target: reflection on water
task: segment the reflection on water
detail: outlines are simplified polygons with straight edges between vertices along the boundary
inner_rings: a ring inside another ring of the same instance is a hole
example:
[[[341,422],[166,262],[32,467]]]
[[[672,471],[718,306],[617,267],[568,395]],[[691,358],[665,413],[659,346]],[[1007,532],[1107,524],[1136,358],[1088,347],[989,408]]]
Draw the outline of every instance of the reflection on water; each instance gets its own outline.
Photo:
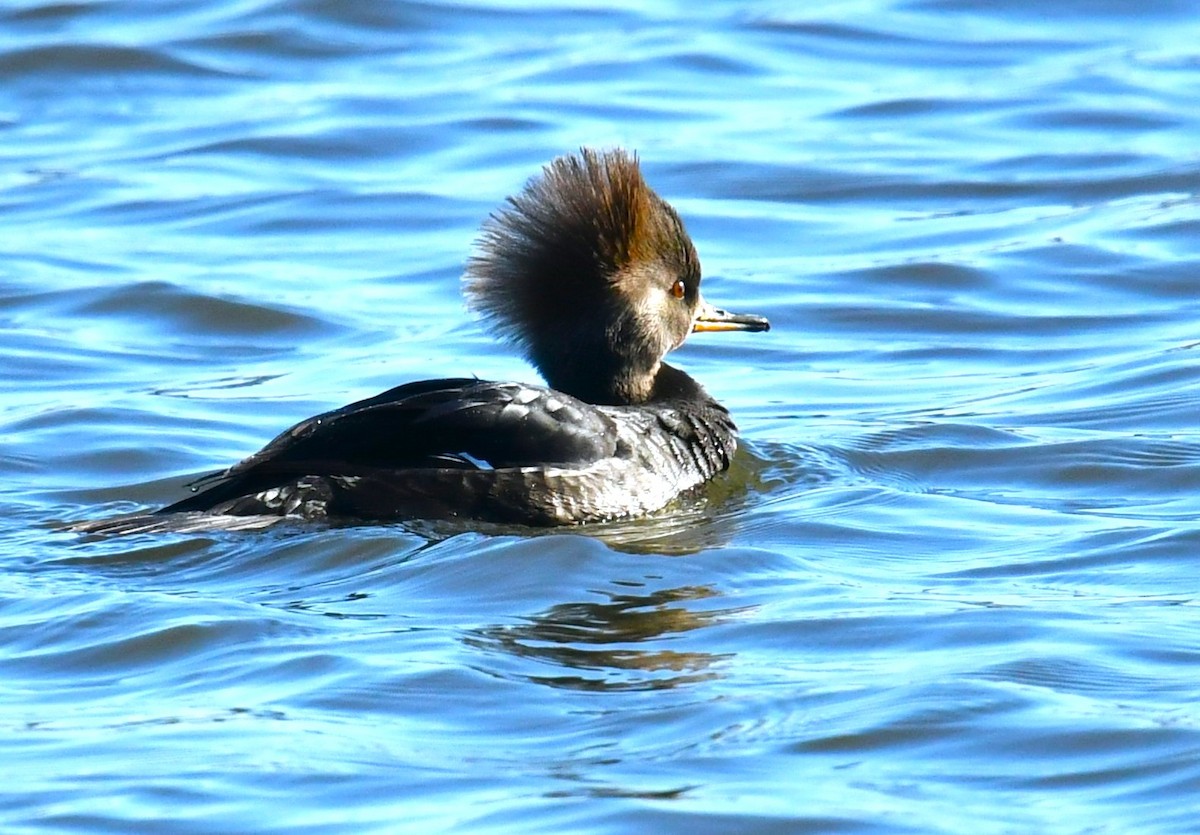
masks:
[[[717,624],[739,613],[736,609],[696,610],[679,604],[716,597],[720,594],[714,588],[699,586],[658,591],[646,595],[610,594],[607,603],[561,603],[519,625],[497,625],[477,630],[463,639],[468,645],[490,651],[500,650],[520,657],[579,671],[578,675],[526,675],[528,681],[561,688],[600,691],[610,691],[672,688],[718,677],[717,664],[730,655],[662,649],[640,649],[637,645]]]

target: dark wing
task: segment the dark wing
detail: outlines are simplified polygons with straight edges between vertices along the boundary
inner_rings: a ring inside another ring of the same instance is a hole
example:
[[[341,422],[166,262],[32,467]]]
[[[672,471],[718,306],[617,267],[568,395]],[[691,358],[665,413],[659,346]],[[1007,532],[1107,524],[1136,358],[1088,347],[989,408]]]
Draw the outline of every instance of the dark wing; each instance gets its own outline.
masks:
[[[228,499],[265,490],[289,480],[308,475],[353,475],[387,470],[433,468],[498,469],[552,463],[584,464],[611,456],[617,451],[612,419],[593,406],[543,387],[462,379],[411,382],[365,400],[307,419],[285,431],[259,451],[223,472],[200,481],[213,484],[203,492],[163,509],[167,512],[203,510]]]

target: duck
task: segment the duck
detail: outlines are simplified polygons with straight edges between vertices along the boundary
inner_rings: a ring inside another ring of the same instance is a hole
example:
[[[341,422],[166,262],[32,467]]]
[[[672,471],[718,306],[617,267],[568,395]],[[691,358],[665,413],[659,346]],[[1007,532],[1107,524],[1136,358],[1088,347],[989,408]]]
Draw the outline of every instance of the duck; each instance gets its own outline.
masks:
[[[415,381],[301,421],[240,462],[192,482],[191,494],[156,511],[76,526],[91,532],[253,527],[284,518],[350,523],[456,519],[546,527],[592,523],[652,514],[728,470],[737,446],[737,428],[728,411],[688,374],[664,360],[693,333],[767,332],[770,323],[763,316],[731,313],[708,303],[701,294],[701,265],[680,214],[646,183],[636,153],[585,148],[552,161],[484,222],[462,280],[467,305],[539,370],[545,385],[464,377]]]

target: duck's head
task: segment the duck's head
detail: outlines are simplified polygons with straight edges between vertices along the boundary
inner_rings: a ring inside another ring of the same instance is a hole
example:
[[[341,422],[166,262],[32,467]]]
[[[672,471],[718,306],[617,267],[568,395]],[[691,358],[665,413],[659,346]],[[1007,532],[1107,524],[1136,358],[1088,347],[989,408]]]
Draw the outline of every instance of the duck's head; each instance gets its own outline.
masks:
[[[700,293],[701,271],[696,251],[677,213],[644,182],[636,157],[619,150],[599,152],[584,148],[579,154],[557,158],[485,222],[464,280],[469,303],[517,344],[553,388],[594,403],[633,404],[653,399],[663,357],[696,331],[768,330],[766,318],[730,314],[704,303]]]

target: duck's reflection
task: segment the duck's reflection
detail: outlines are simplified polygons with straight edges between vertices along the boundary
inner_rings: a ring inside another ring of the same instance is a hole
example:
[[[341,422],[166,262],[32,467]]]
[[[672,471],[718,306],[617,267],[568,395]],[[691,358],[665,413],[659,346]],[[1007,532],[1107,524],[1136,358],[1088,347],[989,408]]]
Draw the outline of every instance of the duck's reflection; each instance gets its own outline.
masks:
[[[700,609],[690,605],[719,595],[709,586],[687,586],[640,595],[608,593],[608,601],[559,604],[519,625],[498,625],[477,630],[464,639],[470,646],[488,651],[499,650],[516,657],[543,663],[565,670],[559,674],[524,674],[525,680],[561,688],[607,691],[671,688],[719,677],[718,664],[733,654],[674,650],[660,646],[675,636],[722,622],[738,612],[734,609]]]

